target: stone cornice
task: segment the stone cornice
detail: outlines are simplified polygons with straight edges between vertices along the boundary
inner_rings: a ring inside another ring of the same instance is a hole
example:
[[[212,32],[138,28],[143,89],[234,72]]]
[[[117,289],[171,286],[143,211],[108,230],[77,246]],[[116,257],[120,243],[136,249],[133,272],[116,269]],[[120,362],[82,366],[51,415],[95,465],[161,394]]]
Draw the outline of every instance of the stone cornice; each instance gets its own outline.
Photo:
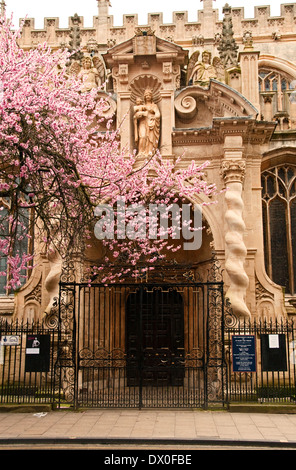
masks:
[[[276,124],[273,122],[258,121],[254,119],[242,118],[213,118],[213,124],[211,127],[201,128],[191,128],[173,129],[172,137],[173,141],[173,145],[188,145],[186,146],[196,145],[223,144],[226,135],[238,135],[242,136],[244,144],[248,143],[258,145],[268,143],[272,137]]]

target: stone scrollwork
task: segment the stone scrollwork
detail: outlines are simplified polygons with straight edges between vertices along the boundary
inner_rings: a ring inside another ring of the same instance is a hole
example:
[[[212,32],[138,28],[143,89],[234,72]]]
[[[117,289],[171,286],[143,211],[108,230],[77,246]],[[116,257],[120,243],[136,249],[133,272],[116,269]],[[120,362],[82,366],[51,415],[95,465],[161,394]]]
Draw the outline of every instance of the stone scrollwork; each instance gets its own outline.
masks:
[[[135,35],[136,37],[149,36],[154,36],[155,34],[155,33],[151,27],[137,27],[135,30]]]
[[[225,199],[227,207],[225,214],[225,219],[227,226],[225,237],[226,249],[226,258],[225,267],[229,277],[230,285],[226,295],[230,302],[234,314],[239,318],[250,318],[250,312],[246,304],[246,291],[249,284],[249,280],[244,268],[247,251],[243,238],[245,230],[245,224],[243,218],[243,213],[244,205],[242,197],[242,191],[245,174],[245,162],[241,160],[237,161],[233,160],[225,160],[222,164],[221,173],[227,187],[225,195]]]
[[[186,121],[190,121],[195,118],[198,112],[197,101],[195,97],[191,94],[186,94],[184,97],[184,94],[181,94],[176,98],[175,103],[175,108],[178,115],[182,120]]]
[[[274,300],[274,294],[273,294],[270,292],[264,287],[262,285],[256,275],[255,282],[255,292],[256,300],[257,302],[268,299],[270,300]]]
[[[98,92],[97,96],[98,100],[102,99],[103,105],[101,111],[101,113],[102,117],[106,120],[112,119],[115,115],[117,110],[117,104],[114,98],[106,93],[104,92]]]

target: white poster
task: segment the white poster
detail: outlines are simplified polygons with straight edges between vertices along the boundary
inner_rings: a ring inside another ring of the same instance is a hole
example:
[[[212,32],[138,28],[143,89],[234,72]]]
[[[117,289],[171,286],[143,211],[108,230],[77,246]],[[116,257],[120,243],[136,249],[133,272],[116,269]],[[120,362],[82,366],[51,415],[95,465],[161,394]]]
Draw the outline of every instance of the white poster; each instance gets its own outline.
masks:
[[[270,334],[269,337],[269,348],[271,349],[275,349],[279,348],[279,335],[275,334]]]

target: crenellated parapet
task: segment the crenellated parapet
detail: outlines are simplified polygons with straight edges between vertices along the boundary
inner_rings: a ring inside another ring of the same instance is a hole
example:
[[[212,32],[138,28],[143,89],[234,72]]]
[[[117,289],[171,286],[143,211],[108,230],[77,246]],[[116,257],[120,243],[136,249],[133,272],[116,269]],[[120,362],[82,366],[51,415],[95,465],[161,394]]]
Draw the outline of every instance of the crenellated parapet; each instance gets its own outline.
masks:
[[[96,39],[103,50],[125,41],[133,37],[136,28],[150,26],[158,37],[193,49],[197,47],[218,47],[223,27],[223,21],[219,17],[219,11],[210,7],[211,2],[205,2],[204,9],[197,11],[196,21],[189,21],[188,11],[176,11],[172,13],[172,22],[164,23],[162,13],[149,13],[146,25],[139,24],[137,13],[123,15],[123,22],[121,26],[114,24],[114,18],[109,11],[110,3],[104,0],[99,3],[98,15],[93,17],[93,25],[89,27],[84,27],[84,19],[80,16],[82,46],[85,46],[90,39]],[[244,7],[231,8],[234,33],[234,37],[238,44],[242,45],[245,34],[251,32],[254,43],[290,41],[295,32],[296,18],[296,3],[281,4],[281,15],[276,17],[271,16],[270,6],[257,6],[254,10],[254,18],[245,18]],[[22,47],[31,47],[45,41],[53,47],[57,48],[69,43],[71,30],[73,23],[71,16],[67,28],[59,28],[59,18],[44,18],[44,28],[35,29],[35,22],[32,17],[25,20],[24,29],[21,41]]]
[[[246,31],[251,31],[254,37],[258,38],[263,36],[270,37],[274,40],[276,40],[284,37],[295,30],[296,3],[289,3],[287,4],[281,4],[280,9],[281,15],[276,17],[271,16],[270,10],[270,6],[256,6],[254,9],[254,18],[245,18],[243,7],[232,8],[232,12],[234,28],[237,36],[243,36]],[[276,38],[275,33],[279,33]]]
[[[45,42],[54,49],[62,48],[68,46],[71,40],[71,34],[76,21],[74,18],[79,17],[79,22],[81,41],[81,47],[86,46],[88,41],[92,39],[96,39],[98,24],[98,19],[94,17],[94,22],[93,27],[84,27],[84,18],[77,15],[72,15],[74,16],[69,18],[69,23],[67,28],[59,28],[59,18],[44,18],[44,27],[41,29],[35,29],[35,22],[34,18],[28,18],[24,20],[22,35],[19,42],[21,47],[28,49],[37,45]]]

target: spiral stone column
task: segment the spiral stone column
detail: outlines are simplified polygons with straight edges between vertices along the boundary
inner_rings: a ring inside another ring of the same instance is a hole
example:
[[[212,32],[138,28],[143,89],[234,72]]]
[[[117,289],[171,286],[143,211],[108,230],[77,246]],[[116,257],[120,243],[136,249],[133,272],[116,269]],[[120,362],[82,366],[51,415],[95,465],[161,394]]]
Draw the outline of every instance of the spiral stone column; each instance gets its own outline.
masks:
[[[50,298],[49,302],[45,310],[45,314],[48,315],[50,314],[53,307],[59,296],[59,283],[62,270],[62,260],[58,253],[54,249],[48,252],[48,258],[50,270],[45,280],[45,287]]]
[[[245,161],[241,160],[224,160],[222,163],[221,173],[227,188],[225,195],[225,199],[227,207],[225,214],[225,220],[227,225],[225,237],[226,249],[226,258],[225,267],[229,277],[230,285],[226,295],[230,302],[234,314],[239,318],[246,318],[250,317],[250,312],[245,303],[246,293],[249,284],[249,280],[244,268],[244,264],[247,254],[247,250],[243,239],[245,230],[245,224],[243,218],[244,203],[242,198],[243,184],[245,173]]]

